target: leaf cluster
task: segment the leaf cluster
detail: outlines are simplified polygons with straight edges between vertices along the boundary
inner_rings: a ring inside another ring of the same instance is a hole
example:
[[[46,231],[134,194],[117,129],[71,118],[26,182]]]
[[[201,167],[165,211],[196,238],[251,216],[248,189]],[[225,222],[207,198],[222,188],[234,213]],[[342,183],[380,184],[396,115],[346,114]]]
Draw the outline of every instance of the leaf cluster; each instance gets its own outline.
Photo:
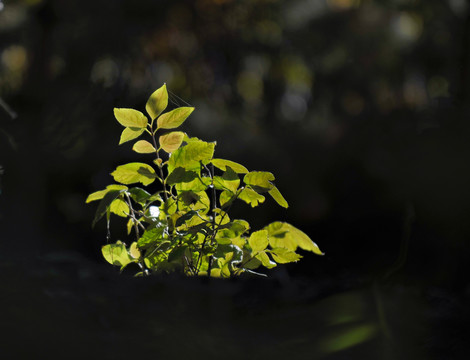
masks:
[[[180,271],[188,275],[205,275],[226,278],[246,272],[254,272],[258,267],[272,268],[280,264],[298,261],[302,256],[296,252],[298,248],[322,255],[321,249],[304,233],[286,222],[274,222],[260,230],[252,231],[247,220],[230,218],[229,211],[234,201],[242,201],[254,208],[263,203],[268,194],[281,206],[287,208],[288,203],[274,184],[275,177],[272,173],[263,171],[250,171],[243,165],[226,159],[214,158],[215,142],[206,142],[176,130],[194,111],[194,107],[180,107],[164,113],[168,105],[168,93],[165,84],[151,95],[146,104],[147,116],[138,110],[123,108],[114,108],[115,119],[124,127],[119,144],[138,139],[142,135],[146,135],[150,141],[142,139],[136,141],[132,148],[136,153],[153,155],[154,159],[150,163],[134,162],[118,166],[111,174],[116,183],[89,195],[86,203],[100,200],[93,225],[105,216],[109,222],[111,214],[126,218],[128,235],[135,239],[128,245],[120,241],[102,246],[103,257],[110,263],[122,269],[134,262],[142,269],[137,275],[163,271],[167,272]],[[155,183],[160,185],[157,191],[150,191],[150,186]]]

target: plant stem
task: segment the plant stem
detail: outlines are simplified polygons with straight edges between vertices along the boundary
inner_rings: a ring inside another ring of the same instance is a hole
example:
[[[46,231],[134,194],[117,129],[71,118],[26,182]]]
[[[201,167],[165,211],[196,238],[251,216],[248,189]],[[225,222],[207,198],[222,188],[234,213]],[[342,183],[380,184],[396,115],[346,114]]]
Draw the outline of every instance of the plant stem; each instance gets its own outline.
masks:
[[[125,193],[126,199],[130,210],[131,214],[130,214],[132,218],[134,223],[134,227],[136,238],[136,242],[138,242],[140,235],[138,224],[142,226],[139,221],[136,217],[135,212],[133,208],[131,199],[128,193],[126,191]],[[146,269],[144,260],[144,256],[141,255],[139,260],[139,264],[142,270],[143,275],[147,274],[146,273],[145,271]]]
[[[168,198],[166,187],[166,179],[165,179],[161,163],[160,164],[159,160],[162,161],[161,157],[160,159],[157,143],[155,136],[155,134],[153,131],[153,127],[151,136],[153,144],[155,149],[156,155],[157,164],[159,171],[162,184],[164,192],[164,197],[167,202]]]
[[[208,172],[211,179],[212,195],[211,207],[212,219],[212,231],[214,234],[215,230],[215,218],[216,214],[215,212],[217,196],[216,198],[216,192],[214,184],[214,168],[212,163],[211,165],[211,169],[207,168],[204,164],[204,167]],[[198,255],[198,258],[196,262],[196,271],[199,272],[199,266],[200,266],[199,262],[201,261],[202,257],[202,253],[206,244],[207,239],[208,237],[208,233],[206,233]],[[212,240],[216,237],[214,236],[216,235],[212,236]]]

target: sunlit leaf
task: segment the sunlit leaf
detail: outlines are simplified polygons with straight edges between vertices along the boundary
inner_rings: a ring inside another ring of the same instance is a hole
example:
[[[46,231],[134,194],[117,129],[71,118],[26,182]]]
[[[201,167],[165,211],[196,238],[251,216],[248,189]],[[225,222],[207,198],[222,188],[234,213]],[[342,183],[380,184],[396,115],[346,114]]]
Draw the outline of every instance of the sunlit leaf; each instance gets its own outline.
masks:
[[[215,223],[219,225],[224,225],[230,222],[230,218],[228,214],[228,213],[223,210],[219,209],[215,208],[217,209],[213,209],[214,213],[216,213],[215,219]]]
[[[221,190],[228,190],[232,192],[232,193],[236,193],[237,190],[240,183],[240,180],[237,174],[229,167],[227,167],[227,169],[222,176],[214,176],[213,180],[215,188]]]
[[[139,128],[141,129],[146,127],[148,122],[147,118],[144,114],[139,111],[133,109],[125,108],[114,108],[114,113],[115,117],[120,124],[126,127],[131,128]]]
[[[217,248],[216,252],[214,254],[214,258],[220,258],[225,260],[221,263],[240,263],[243,259],[243,251],[237,246],[232,244],[228,245],[223,244],[225,245],[219,245]]]
[[[146,104],[146,110],[150,117],[152,121],[158,117],[166,108],[168,104],[168,94],[166,84],[164,85],[152,93],[148,100]]]
[[[95,192],[89,195],[86,200],[86,203],[102,199],[106,194],[107,193],[112,190],[125,190],[129,189],[127,187],[123,185],[114,184],[112,185],[107,185],[106,189]]]
[[[129,219],[126,226],[127,230],[127,234],[129,235],[134,227],[134,222],[133,218],[129,218]]]
[[[292,251],[285,248],[275,248],[270,251],[271,255],[272,255],[274,260],[278,263],[286,263],[295,262],[302,258],[302,256]]]
[[[106,194],[109,190],[105,189],[103,190],[97,191],[92,193],[89,195],[88,196],[86,200],[86,203],[90,203],[90,202],[102,199]]]
[[[193,141],[181,147],[177,151],[173,152],[168,162],[168,171],[171,173],[174,169],[178,167],[182,167],[189,170],[199,171],[200,167],[200,161],[208,161],[212,159],[214,152],[215,144],[198,140],[197,141]]]
[[[163,150],[167,152],[168,153],[172,153],[178,149],[181,145],[183,141],[184,135],[184,133],[179,131],[175,131],[159,137],[159,143]]]
[[[264,266],[269,269],[277,266],[277,264],[270,259],[266,252],[262,251],[256,255],[256,259],[258,259],[261,263]]]
[[[115,171],[111,173],[115,181],[119,182],[123,184],[130,184],[138,182],[142,183],[144,185],[148,185],[154,182],[156,175],[154,169],[150,166],[144,163],[135,162],[122,165],[117,167]]]
[[[220,226],[218,231],[216,237],[217,242],[221,244],[232,244],[236,245],[242,249],[245,244],[245,239],[241,240],[240,236],[247,231],[249,227],[248,223],[241,220],[235,220],[232,222],[228,222],[225,224]]]
[[[294,252],[297,248],[297,242],[290,232],[289,233],[290,228],[288,224],[283,222],[274,222],[265,227],[268,232],[269,238],[269,242],[272,248],[285,248]]]
[[[229,205],[234,197],[234,194],[230,191],[223,191],[220,193],[219,200],[221,207],[224,207],[225,205]]]
[[[180,227],[182,225],[187,221],[191,220],[194,216],[197,216],[197,212],[193,210],[192,210],[185,213],[180,217],[176,220],[175,225],[176,227]]]
[[[141,135],[145,130],[145,128],[134,128],[126,127],[122,132],[120,138],[119,145],[120,145],[128,141],[135,139]]]
[[[194,110],[194,107],[180,107],[169,112],[162,114],[157,120],[157,129],[171,129],[179,127]]]
[[[106,261],[113,265],[120,266],[125,266],[134,260],[130,257],[124,244],[120,243],[115,244],[110,244],[102,246],[102,253]]]
[[[262,265],[261,261],[255,257],[251,259],[244,265],[244,268],[248,269],[252,269],[252,270],[256,269],[260,266]],[[268,259],[269,261],[269,258]]]
[[[128,251],[132,258],[136,259],[140,258],[141,254],[137,246],[137,243],[135,242],[133,242],[130,246]]]
[[[253,207],[255,207],[259,205],[259,203],[263,203],[265,201],[265,197],[264,196],[259,194],[255,191],[252,189],[247,187],[242,190],[238,196],[238,198],[244,201],[249,204]]]
[[[268,231],[266,230],[262,230],[254,232],[249,236],[248,242],[252,249],[254,253],[257,253],[265,250],[268,245]]]
[[[269,190],[269,193],[276,202],[281,206],[285,208],[288,208],[288,203],[277,188],[278,187],[273,186],[271,190]]]
[[[289,227],[289,232],[291,235],[296,241],[299,247],[303,249],[304,250],[310,251],[318,255],[324,255],[324,254],[319,248],[317,244],[310,239],[310,237],[300,230],[289,224],[285,224]]]
[[[154,153],[156,152],[156,150],[152,144],[145,140],[138,140],[134,145],[132,149],[136,152],[139,153],[143,154]]]
[[[206,214],[210,207],[210,199],[205,191],[181,191],[179,194],[180,208],[182,208],[194,210],[198,210],[200,214]]]
[[[304,233],[290,224],[283,222],[274,222],[265,227],[269,234],[269,242],[272,248],[276,248],[278,247],[285,248],[294,252],[297,248],[297,246],[305,250],[314,252],[314,253],[319,255],[323,255],[323,254],[316,244]]]
[[[169,197],[164,203],[161,207],[162,213],[165,214],[170,215],[174,214],[177,210],[177,204],[175,200],[171,197]]]
[[[147,247],[151,245],[155,242],[163,240],[163,237],[164,227],[156,227],[145,231],[140,238],[137,243],[137,247],[141,249]]]
[[[244,180],[245,184],[249,185],[257,191],[259,192],[268,191],[273,188],[273,184],[270,182],[276,180],[273,174],[269,172],[257,171],[253,171],[245,175]]]
[[[111,204],[114,200],[118,198],[123,190],[110,190],[110,191],[106,193],[102,200],[100,202],[97,209],[92,225],[94,227],[97,222],[98,221],[106,214]]]
[[[228,166],[233,169],[236,173],[243,174],[248,173],[248,169],[242,165],[232,161],[223,159],[212,159],[211,162],[214,166],[224,171],[226,171],[227,167]]]
[[[167,178],[166,180],[166,184],[171,185],[177,184],[180,183],[188,183],[192,181],[198,177],[197,173],[193,171],[188,171],[182,167],[176,167]]]
[[[236,220],[232,220],[232,229],[236,229],[236,231],[239,231],[241,235],[250,229],[250,226],[248,222],[244,220],[240,219],[234,219]]]
[[[110,211],[115,214],[121,217],[127,217],[130,211],[128,204],[124,201],[118,198],[113,201],[110,206]]]
[[[167,255],[165,254],[161,251],[157,251],[151,255],[144,258],[144,262],[147,267],[152,270],[157,270],[164,266],[164,263],[167,262]]]
[[[148,199],[151,197],[151,194],[149,193],[145,190],[141,188],[137,187],[134,187],[128,190],[130,194],[132,199],[136,202],[142,204]]]
[[[221,276],[221,269],[219,268],[212,268],[210,274],[210,276],[216,278],[220,278]]]

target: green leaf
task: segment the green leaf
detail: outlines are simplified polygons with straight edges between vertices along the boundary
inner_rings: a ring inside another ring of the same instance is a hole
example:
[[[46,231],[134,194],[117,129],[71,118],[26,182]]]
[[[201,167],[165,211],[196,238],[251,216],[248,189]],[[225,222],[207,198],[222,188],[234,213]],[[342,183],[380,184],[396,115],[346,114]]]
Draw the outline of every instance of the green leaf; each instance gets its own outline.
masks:
[[[285,223],[283,224],[286,224],[289,230],[289,234],[294,238],[297,243],[298,246],[304,250],[313,252],[314,253],[318,255],[324,255],[324,254],[319,248],[317,244],[310,239],[310,237],[300,230],[289,224]]]
[[[232,161],[223,159],[212,159],[211,162],[214,166],[224,171],[226,171],[227,167],[228,166],[233,169],[236,173],[243,174],[247,173],[249,172],[247,168],[242,165]]]
[[[144,204],[146,200],[150,198],[151,196],[152,195],[145,190],[141,188],[137,187],[134,187],[128,190],[130,194],[132,199],[136,202],[140,204]]]
[[[270,182],[276,180],[273,174],[269,172],[258,171],[254,171],[245,175],[244,180],[245,184],[250,185],[255,191],[260,192],[268,191],[272,189],[274,185]]]
[[[154,153],[156,152],[156,150],[152,144],[145,140],[138,140],[134,145],[132,149],[136,152],[139,153],[143,154]]]
[[[256,260],[257,258],[261,263],[262,265],[269,269],[270,269],[277,266],[277,264],[270,259],[266,252],[262,251],[255,256]]]
[[[233,244],[243,248],[245,241],[240,239],[240,236],[247,231],[249,227],[248,223],[242,220],[234,220],[233,222],[229,222],[219,227],[219,230],[216,235],[216,239],[219,244]]]
[[[158,117],[166,108],[168,104],[168,94],[166,84],[164,85],[152,93],[148,100],[146,104],[146,110],[150,117],[152,121]]]
[[[182,167],[189,170],[199,171],[200,167],[200,161],[208,161],[212,159],[214,153],[215,143],[210,143],[199,140],[195,140],[181,147],[177,151],[173,152],[168,162],[168,171],[171,173],[174,169],[178,167]]]
[[[100,202],[97,209],[94,220],[93,219],[92,226],[94,227],[97,222],[98,221],[107,213],[108,209],[113,201],[118,198],[121,193],[123,190],[112,190],[108,191]]]
[[[261,261],[255,257],[254,257],[245,263],[244,268],[253,270],[258,268],[258,267],[262,265]],[[269,258],[268,259],[269,261]]]
[[[183,256],[185,252],[188,247],[187,245],[182,245],[174,248],[170,253],[168,257],[168,262],[176,261],[180,261]]]
[[[133,128],[127,127],[122,131],[120,139],[119,144],[120,145],[126,142],[134,139],[140,136],[145,130],[145,128]]]
[[[123,184],[130,184],[138,182],[142,183],[144,185],[148,185],[154,182],[156,175],[154,169],[150,166],[144,163],[134,162],[136,163],[130,163],[123,165],[117,167],[115,171],[111,173],[115,181],[119,182]]]
[[[121,217],[127,217],[130,211],[128,204],[124,201],[118,198],[113,201],[110,206],[110,211],[115,214]]]
[[[213,209],[214,213],[216,213],[215,219],[215,223],[219,225],[224,225],[230,222],[230,218],[228,214],[224,211],[216,208],[217,209]]]
[[[270,191],[269,189],[269,193],[274,200],[281,206],[285,208],[288,208],[288,203],[277,188],[278,187],[273,186],[273,187]]]
[[[253,207],[255,207],[259,205],[259,203],[263,203],[265,201],[265,197],[264,196],[257,193],[257,192],[250,188],[247,187],[242,190],[238,196],[238,198],[244,201],[248,204],[249,204]]]
[[[314,252],[316,254],[320,255],[324,255],[316,244],[304,233],[300,230],[289,224],[284,222],[273,222],[264,228],[268,231],[269,237],[269,242],[272,248],[276,248],[280,247],[285,248],[289,250],[294,251],[299,247],[305,250]]]
[[[86,200],[86,203],[90,203],[90,202],[102,199],[110,190],[127,190],[128,188],[123,185],[113,184],[107,186],[106,189],[95,192],[89,195]]]
[[[274,222],[263,228],[268,231],[269,238],[269,242],[272,248],[285,248],[294,252],[297,248],[297,242],[290,232],[290,228],[288,224],[283,222]]]
[[[157,120],[157,129],[171,129],[179,127],[194,110],[194,107],[180,107],[169,112],[162,114]]]
[[[175,225],[177,227],[179,227],[186,223],[186,222],[191,220],[194,216],[197,216],[197,212],[193,210],[192,210],[185,213],[180,217],[176,220]]]
[[[124,244],[120,243],[110,244],[102,246],[102,253],[106,261],[113,265],[120,266],[126,266],[134,260],[130,257]]]
[[[198,174],[196,172],[192,171],[188,171],[186,170],[182,167],[176,167],[167,178],[166,180],[166,184],[171,185],[173,185],[181,183],[188,183],[192,181],[197,178],[198,178]]]
[[[146,248],[156,242],[163,240],[163,236],[164,228],[163,226],[159,227],[156,227],[145,231],[137,243],[137,246],[139,249]]]
[[[248,242],[252,249],[254,253],[257,253],[265,250],[268,245],[268,231],[266,230],[262,230],[254,232],[249,236]]]
[[[141,255],[141,254],[137,246],[137,244],[138,243],[134,242],[130,245],[129,249],[128,253],[129,253],[131,257],[135,259],[139,259]]]
[[[162,149],[168,153],[172,153],[178,149],[181,145],[185,134],[183,132],[179,131],[175,131],[159,137],[159,143]]]
[[[229,167],[227,167],[227,169],[222,176],[214,176],[213,180],[215,188],[221,190],[228,190],[232,192],[232,193],[236,193],[239,185],[240,184],[240,180],[237,174]]]
[[[171,215],[175,213],[177,210],[177,204],[175,200],[171,197],[169,197],[161,207],[161,211],[165,214],[167,215]]]
[[[225,259],[224,264],[229,262],[232,263],[240,263],[243,259],[243,252],[238,246],[231,244],[220,244],[222,245],[218,245],[216,252],[214,253],[214,257],[217,258]]]
[[[220,193],[219,200],[221,207],[224,207],[230,205],[233,200],[235,196],[234,195],[231,191],[227,191],[225,190]]]
[[[296,253],[285,248],[275,248],[270,251],[270,252],[273,257],[274,261],[281,264],[295,262],[302,258],[302,256]]]
[[[148,123],[148,119],[144,114],[139,111],[133,109],[123,108],[114,108],[114,113],[115,117],[120,124],[126,127],[131,128],[137,128],[141,129],[146,127]]]
[[[127,233],[129,236],[134,226],[134,220],[131,218],[129,218],[129,219],[126,226],[127,230]]]
[[[178,200],[182,201],[179,203],[180,209],[200,210],[200,214],[206,214],[210,208],[210,199],[205,191],[199,191],[197,192],[189,190],[191,191],[180,191]]]
[[[250,226],[248,222],[244,220],[240,219],[236,219],[232,221],[232,226],[231,228],[235,230],[233,231],[238,231],[240,235],[244,233],[250,229]]]

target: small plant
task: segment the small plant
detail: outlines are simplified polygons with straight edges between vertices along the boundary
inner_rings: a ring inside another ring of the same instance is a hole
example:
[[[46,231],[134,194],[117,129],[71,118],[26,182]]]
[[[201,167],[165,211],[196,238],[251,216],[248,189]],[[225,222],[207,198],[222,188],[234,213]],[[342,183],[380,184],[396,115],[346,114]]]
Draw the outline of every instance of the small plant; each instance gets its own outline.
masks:
[[[244,220],[230,218],[228,212],[235,201],[240,200],[254,207],[265,201],[265,194],[269,194],[280,206],[287,208],[288,204],[274,184],[275,177],[270,172],[250,171],[242,165],[235,162],[214,157],[215,142],[206,142],[179,131],[171,130],[179,127],[193,111],[194,107],[180,107],[165,113],[168,103],[168,94],[165,84],[151,95],[146,104],[146,110],[151,120],[135,109],[115,108],[114,114],[118,122],[124,127],[119,144],[134,140],[145,133],[151,140],[137,140],[131,149],[140,154],[150,154],[154,156],[153,163],[134,162],[118,166],[111,174],[117,183],[89,195],[86,202],[100,200],[93,225],[105,215],[109,224],[111,213],[128,219],[127,231],[130,236],[133,232],[134,240],[129,246],[120,241],[102,246],[103,257],[110,263],[124,268],[131,263],[137,264],[142,270],[135,275],[143,275],[152,272],[164,272],[181,271],[187,275],[205,275],[225,278],[248,272],[263,266],[269,269],[279,264],[298,261],[302,256],[295,252],[299,248],[323,255],[317,245],[304,233],[288,223],[275,221],[261,230],[250,232],[250,224]],[[139,183],[147,187],[156,181],[161,184],[156,192],[129,185]]]

